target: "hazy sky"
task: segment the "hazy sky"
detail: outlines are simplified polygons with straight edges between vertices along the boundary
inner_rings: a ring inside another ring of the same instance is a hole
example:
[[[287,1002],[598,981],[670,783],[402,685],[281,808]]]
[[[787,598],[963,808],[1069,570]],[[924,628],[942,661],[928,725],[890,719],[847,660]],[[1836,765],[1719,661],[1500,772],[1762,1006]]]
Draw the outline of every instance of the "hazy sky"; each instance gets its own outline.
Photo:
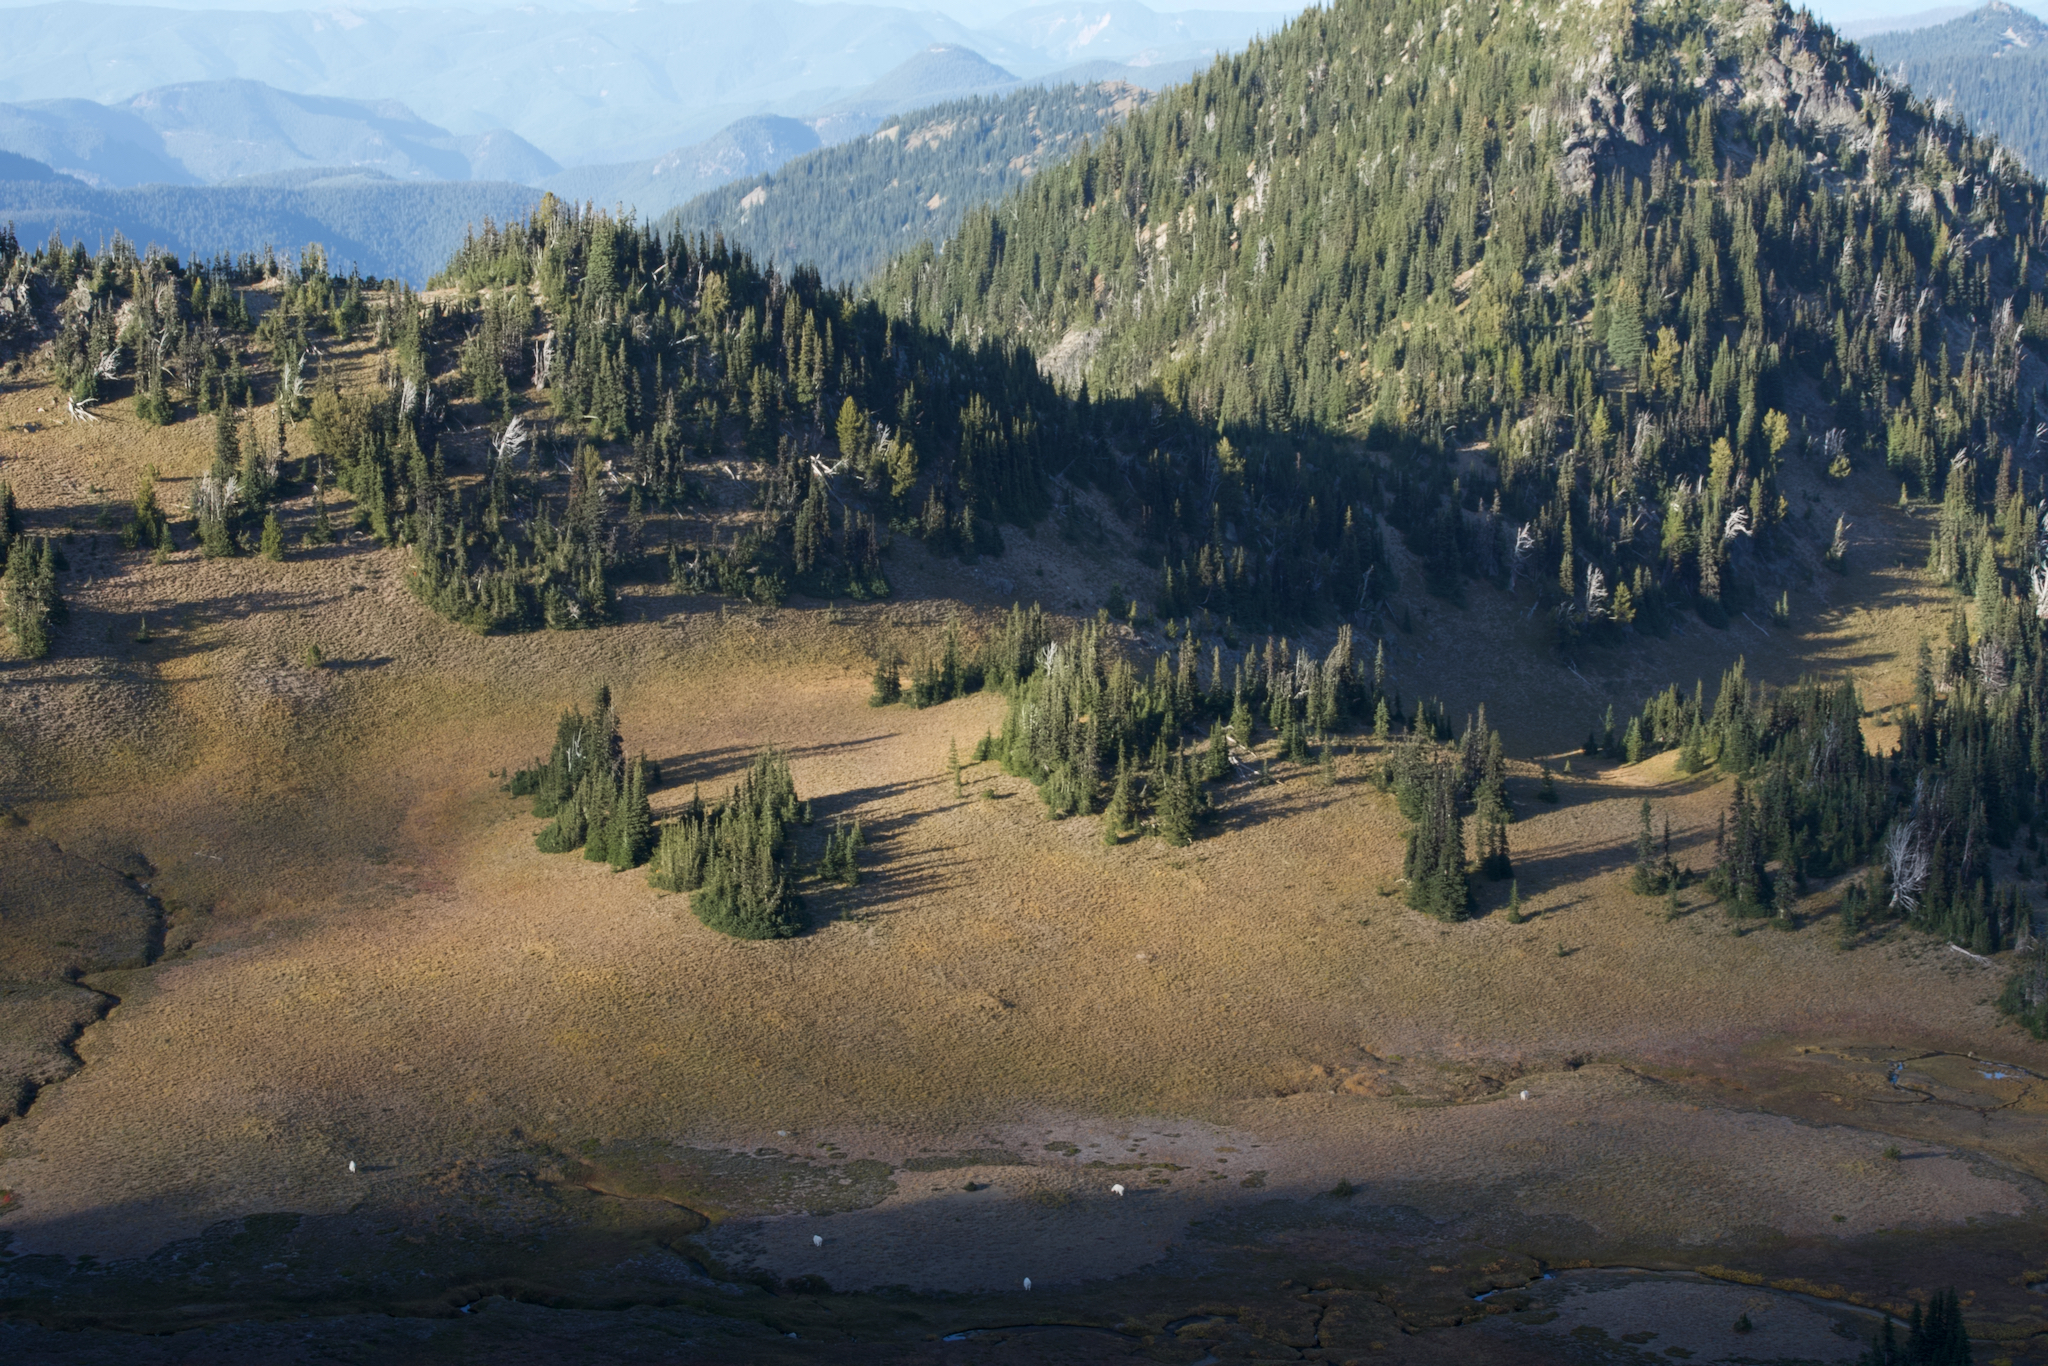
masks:
[[[172,8],[248,10],[430,8],[486,9],[533,5],[560,10],[631,8],[636,0],[307,0],[303,4],[285,0],[94,0],[98,3],[153,5]],[[1952,10],[1959,14],[1974,4],[1944,4],[1939,0],[1808,0],[1809,9],[1834,24],[1852,24],[1936,10]],[[1084,8],[1100,0],[893,0],[903,8],[936,10],[972,27],[1026,7],[1041,5]],[[1208,9],[1292,14],[1303,8],[1303,0],[1148,0],[1152,9],[1163,12]],[[2048,0],[2016,0],[2022,7],[2048,16]],[[51,0],[0,0],[0,8],[47,3]],[[874,3],[891,4],[892,0],[869,0]]]

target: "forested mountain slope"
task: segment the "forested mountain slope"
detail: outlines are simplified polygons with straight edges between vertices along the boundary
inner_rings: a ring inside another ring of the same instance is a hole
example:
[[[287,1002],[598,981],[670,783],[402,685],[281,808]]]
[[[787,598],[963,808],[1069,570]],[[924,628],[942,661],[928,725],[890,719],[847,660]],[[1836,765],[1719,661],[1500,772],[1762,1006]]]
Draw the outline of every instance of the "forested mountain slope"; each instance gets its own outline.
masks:
[[[1925,98],[1946,101],[1978,131],[1995,134],[2037,172],[2048,167],[2048,26],[2031,13],[1998,0],[1941,24],[1903,32],[1876,33],[1860,41],[1870,58]]]
[[[1147,94],[1130,86],[1105,84],[1022,90],[1000,99],[974,98],[942,104],[889,120],[874,134],[798,157],[771,174],[733,182],[698,196],[662,222],[665,230],[697,234],[722,230],[728,242],[766,260],[815,265],[829,282],[862,280],[908,246],[949,236],[969,210],[1003,194],[1143,103]]]
[[[1557,584],[1567,630],[1720,601],[1751,542],[1768,542],[1783,516],[1776,471],[1791,457],[1890,462],[1917,496],[1975,501],[2012,492],[1999,452],[2029,427],[2042,373],[2029,359],[2043,191],[2008,155],[1880,81],[1858,52],[1805,15],[1769,3],[1501,7],[1339,0],[1174,91],[999,205],[973,213],[949,243],[908,253],[872,287],[881,308],[970,343],[1025,342],[1072,393],[1136,401],[1145,426],[1124,432],[1093,475],[1115,488],[1173,573],[1168,610],[1233,610],[1260,599],[1366,607],[1379,586],[1339,572],[1345,538],[1383,515],[1400,527],[1442,592],[1466,573]],[[1982,524],[1960,521],[1966,582],[1990,552]]]

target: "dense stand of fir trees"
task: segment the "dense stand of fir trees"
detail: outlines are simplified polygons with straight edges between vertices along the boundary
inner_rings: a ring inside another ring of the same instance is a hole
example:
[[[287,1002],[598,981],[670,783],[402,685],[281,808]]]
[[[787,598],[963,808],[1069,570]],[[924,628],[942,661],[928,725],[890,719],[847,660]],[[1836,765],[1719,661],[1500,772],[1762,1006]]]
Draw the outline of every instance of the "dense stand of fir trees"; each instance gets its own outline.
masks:
[[[601,684],[595,691],[589,713],[573,707],[559,719],[555,743],[547,760],[512,773],[505,787],[513,796],[532,796],[534,815],[553,819],[535,838],[541,852],[561,853],[583,848],[586,860],[609,863],[616,871],[646,863],[656,839],[648,794],[660,784],[659,767],[644,756],[627,760],[609,688]]]
[[[699,796],[671,822],[663,824],[650,876],[651,884],[663,890],[690,892],[692,912],[709,928],[743,939],[785,938],[799,932],[804,904],[796,889],[792,827],[810,820],[808,805],[799,799],[785,756],[771,749],[762,752],[724,801],[707,807]],[[850,882],[860,837],[857,825],[832,832],[820,872]]]
[[[1860,1366],[1970,1366],[1973,1356],[1957,1292],[1952,1288],[1936,1293],[1926,1306],[1914,1305],[1903,1342],[1890,1317],[1886,1317],[1873,1345],[1859,1358]]]
[[[1470,717],[1456,745],[1439,745],[1449,732],[1440,720],[1419,724],[1406,741],[1391,752],[1380,774],[1381,785],[1394,791],[1401,813],[1414,823],[1403,862],[1409,906],[1442,919],[1462,919],[1472,906],[1467,868],[1474,868],[1492,880],[1509,878],[1513,871],[1506,826],[1515,818],[1505,787],[1506,767],[1499,733],[1489,728],[1483,706],[1475,720]],[[1472,858],[1468,861],[1464,811],[1470,804],[1474,829]]]
[[[430,605],[483,629],[592,625],[608,619],[613,578],[653,559],[648,521],[683,506],[744,463],[761,518],[725,543],[666,545],[667,572],[679,587],[775,601],[788,591],[869,598],[890,591],[879,560],[889,525],[941,549],[969,554],[1001,549],[998,523],[1038,519],[1052,506],[1046,453],[1074,435],[1073,411],[1015,348],[938,340],[848,293],[825,288],[809,267],[785,276],[714,240],[691,240],[548,201],[523,225],[484,225],[436,280],[461,297],[433,304],[400,291],[378,324],[392,351],[385,393],[332,400],[364,411],[321,449],[367,449],[378,474],[362,491],[374,531],[416,545],[417,589]],[[438,471],[424,423],[432,423],[437,382],[485,405],[496,433],[484,478],[454,488]],[[559,500],[547,483],[559,466],[570,468],[570,492]],[[536,416],[520,400],[537,394],[546,407]]]
[[[700,794],[672,818],[655,823],[648,795],[660,786],[660,767],[643,756],[627,759],[609,687],[599,685],[587,712],[575,707],[562,714],[549,758],[510,774],[504,790],[533,800],[533,815],[552,819],[534,840],[542,853],[583,851],[586,861],[608,863],[615,872],[647,865],[649,884],[660,890],[691,893],[691,911],[708,927],[747,940],[787,937],[801,930],[804,901],[797,891],[794,827],[811,823],[810,805],[798,797],[786,757],[774,749],[763,750],[724,801],[707,806]],[[821,880],[854,886],[865,838],[858,819],[834,825],[813,873]]]
[[[871,288],[890,312],[958,338],[1015,337],[1076,369],[1096,410],[1144,416],[1144,429],[1083,450],[1072,469],[1114,490],[1169,569],[1168,607],[1253,615],[1282,601],[1368,607],[1386,579],[1367,577],[1382,515],[1404,533],[1434,588],[1455,592],[1460,574],[1534,586],[1557,602],[1567,632],[1656,625],[1680,603],[1712,613],[1744,594],[1742,559],[1785,533],[1780,473],[1787,459],[1845,468],[1887,461],[1922,498],[1943,498],[1959,446],[1986,453],[2026,429],[2041,397],[2022,383],[2020,352],[2047,330],[2031,250],[2044,234],[2042,187],[1992,146],[1877,78],[1855,50],[1804,13],[1773,5],[1506,6],[1339,0],[1176,89],[1000,204],[970,217],[946,247],[906,253]]]
[[[50,652],[52,627],[61,619],[65,609],[55,583],[60,557],[54,542],[47,537],[24,535],[11,486],[0,481],[0,570],[0,624],[14,653],[21,658],[43,658]]]

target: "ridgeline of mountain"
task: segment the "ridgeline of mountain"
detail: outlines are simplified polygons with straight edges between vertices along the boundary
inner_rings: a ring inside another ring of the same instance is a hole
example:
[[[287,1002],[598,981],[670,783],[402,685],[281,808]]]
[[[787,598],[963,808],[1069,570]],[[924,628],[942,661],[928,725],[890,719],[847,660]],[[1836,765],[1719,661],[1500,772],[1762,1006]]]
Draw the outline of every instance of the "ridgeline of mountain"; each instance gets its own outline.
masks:
[[[1017,87],[1018,77],[968,48],[937,44],[910,57],[864,89],[817,111],[822,127],[843,128],[842,136],[857,136],[873,129],[878,121],[887,115],[952,100],[1004,91]]]
[[[1061,65],[1103,59],[1140,66],[1163,61],[1191,59],[1196,53],[1210,54],[1240,45],[1250,37],[1243,14],[1198,9],[1161,13],[1129,0],[1085,0],[1081,3],[1037,5],[1012,11],[988,25],[986,31]],[[1270,31],[1285,23],[1283,14],[1267,14],[1255,28]]]
[[[702,142],[678,148],[652,160],[569,168],[551,175],[542,182],[548,190],[565,199],[606,208],[625,205],[644,217],[656,216],[719,184],[767,171],[820,146],[820,136],[809,123],[773,115],[757,115],[738,120]]]
[[[20,239],[34,243],[58,234],[66,242],[108,243],[118,235],[139,247],[155,246],[194,261],[259,254],[268,246],[284,253],[317,241],[343,271],[353,266],[372,276],[423,282],[461,246],[470,225],[523,218],[538,202],[542,192],[523,185],[488,181],[408,182],[353,168],[291,170],[223,186],[150,185],[113,189],[95,188],[26,158],[0,152],[0,223],[10,223]]]
[[[123,188],[147,184],[212,184],[283,171],[347,166],[401,180],[511,180],[529,183],[559,169],[551,159],[516,134],[503,130],[460,137],[421,119],[402,103],[295,94],[252,80],[218,80],[156,87],[112,106],[78,98],[0,105],[0,148],[34,159],[99,188]]]
[[[1041,79],[1083,60],[1152,65],[1207,60],[1277,22],[1263,13],[1158,14],[1125,0],[1057,30],[1018,16],[978,30],[929,10],[837,2],[694,0],[613,8],[408,6],[362,9],[228,10],[58,1],[7,8],[0,52],[0,100],[17,102],[83,98],[118,105],[144,86],[243,78],[316,96],[401,101],[430,123],[467,135],[510,129],[565,164],[640,161],[706,138],[736,119],[765,112],[808,119],[820,108],[858,92],[933,45],[967,47],[1023,79]],[[967,92],[912,91],[890,112]]]
[[[1890,14],[1836,22],[1832,25],[1839,36],[1860,42],[1870,35],[1908,32],[1938,25],[1971,12],[1971,4],[1941,6],[1899,14]]]
[[[796,203],[769,213],[770,236],[747,234],[745,240],[771,246],[777,260],[812,260],[834,279],[853,279],[912,242],[945,234],[958,222],[962,206],[998,195],[1047,158],[1044,152],[1100,125],[1099,101],[1048,82],[1033,81],[1014,111],[994,117],[976,110],[971,101],[1019,90],[1019,79],[967,48],[939,45],[917,53],[875,83],[800,120],[765,114],[738,120],[710,138],[646,161],[569,168],[538,182],[562,198],[606,208],[621,206],[650,219],[681,208],[698,195],[713,203],[683,211],[691,225],[735,227],[734,204],[761,188],[761,178],[801,157],[801,167],[789,173],[812,182]],[[863,149],[865,139],[897,137],[879,124],[899,113],[928,131],[918,145],[944,154],[914,159],[916,170],[885,152]],[[978,130],[957,138],[931,132],[931,126],[964,118]],[[1157,77],[1166,73],[1094,61],[1087,68]],[[1004,164],[1024,157],[1006,178],[983,164],[1000,150]],[[930,187],[913,198],[906,171]],[[942,201],[913,215],[911,207],[936,198]],[[991,135],[998,140],[984,151],[980,143]],[[1106,84],[1111,78],[1094,78],[1081,84]],[[750,222],[757,204],[742,214]]]
[[[958,100],[890,119],[874,134],[800,156],[772,174],[741,180],[700,195],[662,221],[662,229],[696,235],[723,232],[728,242],[761,260],[814,265],[828,282],[847,283],[869,276],[895,254],[920,242],[949,237],[971,208],[1000,196],[1145,102],[1147,94],[1126,84],[1023,89],[1005,97]]]
[[[1993,134],[2038,173],[2048,169],[2048,26],[2033,14],[1998,0],[1946,22],[1912,30],[1877,33],[1860,40],[1870,58],[1925,99],[1944,101],[1981,133]]]

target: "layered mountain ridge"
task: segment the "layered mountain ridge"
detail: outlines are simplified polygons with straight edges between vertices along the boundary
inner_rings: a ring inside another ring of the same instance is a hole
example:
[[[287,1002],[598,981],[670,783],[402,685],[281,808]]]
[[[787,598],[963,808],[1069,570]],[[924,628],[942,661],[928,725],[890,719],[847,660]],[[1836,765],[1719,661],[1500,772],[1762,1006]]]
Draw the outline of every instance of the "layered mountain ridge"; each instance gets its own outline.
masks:
[[[336,168],[375,172],[395,179],[532,181],[559,169],[554,161],[518,135],[502,129],[460,137],[428,122],[396,100],[358,100],[294,94],[257,81],[236,79],[160,86],[110,106],[76,98],[0,105],[0,144],[98,188],[212,184],[285,171]]]

